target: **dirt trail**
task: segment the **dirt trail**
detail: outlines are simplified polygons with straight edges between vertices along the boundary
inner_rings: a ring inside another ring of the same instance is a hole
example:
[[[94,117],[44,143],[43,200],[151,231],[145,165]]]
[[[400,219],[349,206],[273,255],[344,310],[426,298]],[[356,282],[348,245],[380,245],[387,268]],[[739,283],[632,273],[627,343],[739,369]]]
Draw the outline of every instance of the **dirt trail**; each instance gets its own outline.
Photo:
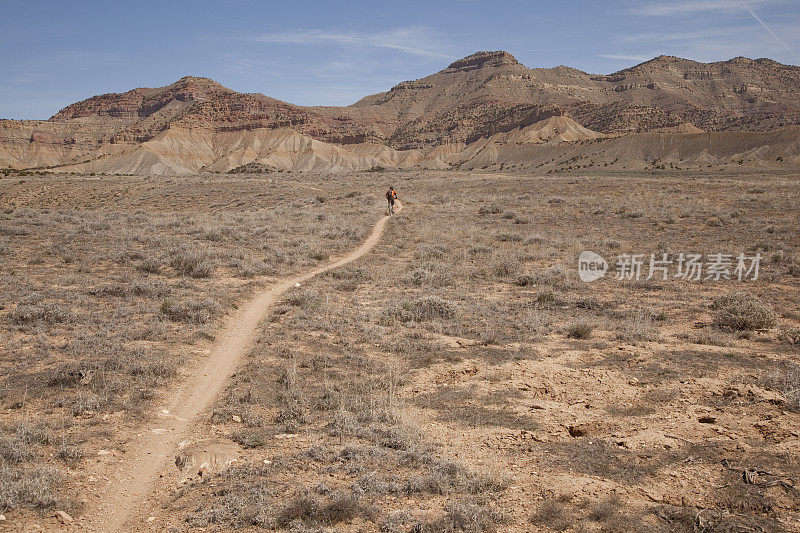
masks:
[[[269,309],[281,296],[294,286],[327,271],[356,260],[372,249],[379,241],[389,216],[387,215],[378,221],[365,241],[356,249],[340,259],[302,274],[281,280],[254,297],[231,318],[218,335],[210,356],[201,363],[180,383],[163,393],[163,398],[170,399],[153,427],[143,428],[141,435],[130,443],[117,472],[111,474],[109,482],[100,489],[100,502],[92,512],[86,515],[88,529],[98,531],[117,531],[137,529],[145,524],[126,524],[135,515],[139,515],[148,507],[147,498],[160,474],[170,468],[180,442],[189,436],[191,428],[220,392],[239,364],[243,355],[254,340],[258,325]],[[398,202],[397,213],[402,209],[402,204]]]

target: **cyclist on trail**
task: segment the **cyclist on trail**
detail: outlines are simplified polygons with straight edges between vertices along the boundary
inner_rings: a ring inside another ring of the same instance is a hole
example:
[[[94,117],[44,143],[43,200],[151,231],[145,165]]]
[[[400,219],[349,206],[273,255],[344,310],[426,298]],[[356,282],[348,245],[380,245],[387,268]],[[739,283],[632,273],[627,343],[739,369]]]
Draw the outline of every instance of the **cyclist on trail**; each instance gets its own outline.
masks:
[[[386,195],[390,215],[394,213],[394,205],[396,198],[397,200],[397,195],[396,191],[394,187],[390,187],[387,192]]]

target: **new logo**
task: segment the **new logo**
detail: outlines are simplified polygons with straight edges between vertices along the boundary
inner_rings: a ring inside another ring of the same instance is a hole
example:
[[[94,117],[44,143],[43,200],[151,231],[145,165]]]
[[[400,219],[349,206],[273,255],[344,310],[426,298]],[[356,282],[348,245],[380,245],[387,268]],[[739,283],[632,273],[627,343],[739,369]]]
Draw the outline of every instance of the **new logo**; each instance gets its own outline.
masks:
[[[604,277],[608,269],[608,264],[602,256],[590,251],[584,251],[579,255],[578,268],[579,279],[584,282],[592,282],[601,278]]]

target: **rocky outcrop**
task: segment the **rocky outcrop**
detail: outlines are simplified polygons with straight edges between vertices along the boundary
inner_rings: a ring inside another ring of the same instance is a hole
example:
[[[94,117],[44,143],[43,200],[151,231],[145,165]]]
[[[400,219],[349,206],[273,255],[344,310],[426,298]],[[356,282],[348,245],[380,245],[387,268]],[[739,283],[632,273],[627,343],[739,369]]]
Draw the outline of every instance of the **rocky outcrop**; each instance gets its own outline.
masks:
[[[480,51],[450,64],[444,72],[450,73],[455,72],[466,72],[472,70],[486,68],[498,68],[509,65],[520,65],[514,56],[507,52],[503,51],[493,51],[495,52]]]

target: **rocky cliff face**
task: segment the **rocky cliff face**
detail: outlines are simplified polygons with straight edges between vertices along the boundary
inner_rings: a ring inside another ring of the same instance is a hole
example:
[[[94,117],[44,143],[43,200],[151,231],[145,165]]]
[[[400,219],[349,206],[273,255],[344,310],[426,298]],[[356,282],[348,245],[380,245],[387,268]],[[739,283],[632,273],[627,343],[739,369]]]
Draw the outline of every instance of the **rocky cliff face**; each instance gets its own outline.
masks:
[[[487,68],[499,68],[505,66],[515,66],[520,64],[510,53],[503,51],[497,51],[493,52],[481,51],[451,63],[444,72],[466,72],[471,70]]]
[[[66,107],[47,121],[0,120],[0,165],[21,168],[96,164],[108,171],[111,160],[139,170],[154,168],[178,172],[197,171],[220,159],[220,153],[198,156],[193,163],[189,152],[169,160],[181,143],[207,142],[194,150],[222,150],[214,145],[217,139],[239,138],[239,142],[262,143],[270,134],[243,135],[248,132],[293,131],[303,139],[346,147],[381,144],[389,149],[432,153],[437,146],[463,146],[526,128],[554,117],[572,117],[588,131],[615,134],[644,132],[769,131],[800,124],[800,68],[762,59],[735,58],[724,62],[704,63],[664,56],[609,75],[594,75],[564,66],[546,69],[528,69],[507,52],[478,52],[450,64],[446,69],[421,79],[400,83],[387,92],[371,95],[348,107],[300,107],[260,94],[237,93],[207,78],[185,77],[166,87],[135,89],[124,93],[99,95]],[[360,151],[357,163],[341,163],[350,156],[326,149],[321,151],[335,156],[337,167],[350,169],[379,162],[369,160],[375,150]],[[137,152],[154,166],[118,156]],[[386,161],[412,161],[414,157],[392,156]],[[258,146],[250,147],[250,153],[264,157]],[[298,143],[292,138],[287,153]],[[322,148],[310,145],[311,154]],[[247,163],[247,155],[235,159]]]
[[[387,92],[370,96],[339,112],[355,118],[364,116],[379,117],[393,125],[386,141],[397,148],[414,147],[446,141],[457,142],[479,137],[502,121],[514,127],[513,117],[526,113],[542,113],[546,109],[560,109],[588,128],[610,134],[664,130],[689,123],[705,131],[749,130],[764,131],[800,124],[800,68],[762,59],[735,58],[725,62],[705,63],[663,56],[611,75],[593,75],[567,67],[528,69],[506,52],[480,52],[455,62],[440,72],[413,82],[403,82]]]

